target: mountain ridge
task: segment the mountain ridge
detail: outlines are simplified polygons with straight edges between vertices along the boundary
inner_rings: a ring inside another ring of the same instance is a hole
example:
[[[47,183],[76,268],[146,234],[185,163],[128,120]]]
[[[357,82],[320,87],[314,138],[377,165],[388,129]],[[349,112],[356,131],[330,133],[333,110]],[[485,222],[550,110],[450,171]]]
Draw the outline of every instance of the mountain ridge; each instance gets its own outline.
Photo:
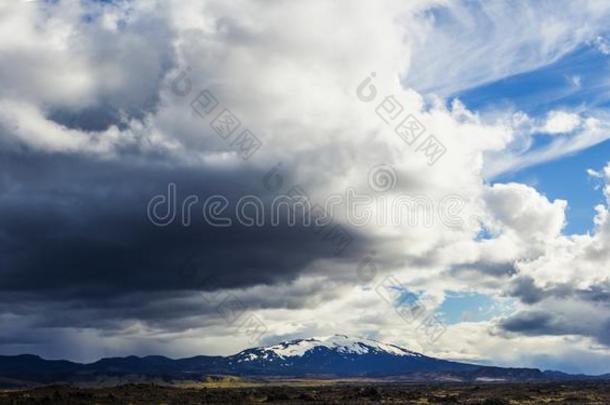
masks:
[[[211,375],[231,375],[244,377],[275,378],[392,378],[417,381],[523,381],[585,379],[608,379],[610,375],[594,376],[572,375],[556,371],[542,371],[536,368],[490,366],[458,362],[431,357],[396,345],[365,338],[354,338],[343,335],[287,340],[273,345],[250,348],[228,356],[211,356],[201,355],[176,359],[158,355],[117,357],[103,358],[91,363],[81,363],[64,360],[46,360],[39,356],[30,354],[11,356],[0,356],[0,379],[23,382],[27,385],[62,383],[76,383],[93,380],[101,376],[109,377],[141,376],[145,378],[160,378],[173,381],[201,379]]]

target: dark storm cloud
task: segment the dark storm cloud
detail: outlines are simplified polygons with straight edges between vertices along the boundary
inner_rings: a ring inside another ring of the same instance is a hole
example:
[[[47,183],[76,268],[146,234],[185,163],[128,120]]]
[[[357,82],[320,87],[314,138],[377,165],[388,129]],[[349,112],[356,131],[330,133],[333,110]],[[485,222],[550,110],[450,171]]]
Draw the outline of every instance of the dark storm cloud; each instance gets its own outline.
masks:
[[[132,293],[100,299],[66,299],[54,301],[31,294],[27,295],[13,296],[14,300],[19,299],[20,317],[27,322],[29,328],[41,329],[58,328],[93,328],[109,335],[120,333],[137,321],[143,321],[151,328],[171,332],[179,332],[192,329],[225,325],[226,321],[217,307],[226,295],[224,293],[208,292],[201,294],[191,291],[166,290]],[[254,311],[267,308],[286,308],[291,309],[307,307],[312,308],[322,300],[336,298],[340,291],[332,288],[322,289],[329,286],[328,282],[315,284],[304,286],[294,286],[283,289],[286,294],[260,294],[239,297],[240,302],[244,307]],[[0,307],[0,312],[13,310],[15,301]],[[275,291],[282,290],[277,285]]]
[[[584,300],[593,302],[604,303],[610,306],[610,281],[602,284],[592,286],[586,289],[581,289],[577,290],[578,297]]]
[[[544,298],[545,294],[543,290],[535,285],[533,278],[526,276],[518,277],[512,281],[509,291],[509,296],[519,297],[521,301],[527,304],[533,304],[540,301]]]
[[[610,342],[608,338],[610,331],[610,318],[604,317],[593,317],[583,319],[582,314],[577,314],[563,313],[554,307],[549,309],[542,308],[519,312],[512,316],[501,321],[499,325],[503,331],[529,336],[535,336],[554,335],[558,336],[569,335],[578,335],[592,338],[596,340],[600,343],[608,346]]]
[[[609,345],[610,323],[610,317],[597,315],[610,308],[610,282],[604,282],[584,288],[578,288],[566,283],[555,284],[542,287],[535,285],[534,280],[528,276],[521,276],[514,279],[507,290],[507,295],[518,298],[521,302],[528,305],[531,309],[519,312],[501,321],[500,326],[503,331],[531,336],[542,335],[576,335],[592,337],[602,344]],[[572,312],[566,309],[567,304],[575,306],[589,306],[591,311],[591,317],[583,317],[582,312]]]
[[[157,100],[149,100],[142,106],[131,108],[119,108],[115,106],[108,105],[97,107],[92,107],[76,110],[59,109],[51,112],[46,118],[64,127],[89,132],[93,132],[104,131],[114,125],[121,130],[125,130],[128,126],[128,120],[132,118],[141,120],[147,112],[152,112],[154,111]]]
[[[261,183],[264,174],[251,171],[214,171],[183,167],[173,167],[166,162],[151,164],[136,159],[131,163],[94,159],[69,155],[28,153],[12,154],[4,153],[0,158],[0,229],[0,291],[12,293],[3,297],[9,300],[25,296],[34,301],[61,300],[73,302],[115,299],[122,297],[136,297],[138,293],[177,294],[181,292],[274,284],[292,281],[312,262],[321,258],[337,257],[334,244],[323,240],[309,228],[281,226],[213,228],[196,215],[201,209],[194,210],[192,225],[185,227],[178,223],[165,227],[156,227],[148,221],[146,207],[151,197],[166,192],[168,182],[176,183],[179,199],[191,194],[204,198],[213,194],[223,194],[232,201],[246,194],[261,195],[265,190]],[[114,304],[118,313],[154,296],[104,302],[111,319]],[[164,312],[166,317],[200,311],[183,303],[161,310],[152,308],[149,312]],[[350,229],[355,242],[339,257],[348,260],[365,240]],[[134,317],[147,316],[147,308],[140,308]]]
[[[610,347],[610,317],[606,322],[602,324],[600,333],[598,337],[598,341],[603,344],[609,347]]]
[[[501,324],[501,326],[505,331],[516,332],[528,335],[549,334],[556,334],[559,332],[557,324],[553,322],[553,317],[551,314],[542,312],[530,311],[532,312],[522,312],[505,320]]]
[[[511,281],[507,294],[511,296],[519,298],[524,304],[534,304],[548,298],[569,299],[576,299],[580,301],[610,305],[610,282],[606,282],[579,289],[567,283],[556,284],[543,288],[535,285],[534,279],[528,276],[520,276]]]
[[[492,262],[481,261],[470,264],[458,265],[453,267],[453,269],[456,273],[472,271],[478,272],[485,275],[502,278],[510,276],[516,273],[514,263],[510,262],[498,262],[500,263]]]

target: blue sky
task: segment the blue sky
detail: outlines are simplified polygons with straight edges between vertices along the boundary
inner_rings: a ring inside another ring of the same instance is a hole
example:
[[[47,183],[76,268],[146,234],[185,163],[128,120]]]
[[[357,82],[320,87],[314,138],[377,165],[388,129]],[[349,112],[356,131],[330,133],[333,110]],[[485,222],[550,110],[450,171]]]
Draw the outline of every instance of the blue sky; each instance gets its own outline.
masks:
[[[610,57],[604,40],[601,36],[597,41],[582,45],[553,63],[535,70],[503,78],[497,81],[453,94],[448,99],[458,98],[469,108],[483,115],[487,112],[508,109],[525,112],[532,118],[544,119],[547,113],[552,110],[565,110],[581,112],[585,114],[593,114],[597,111],[605,112],[610,105]],[[585,233],[591,230],[593,226],[592,218],[595,213],[593,207],[605,201],[598,182],[587,174],[588,169],[599,170],[604,167],[610,157],[610,141],[606,141],[589,148],[570,154],[549,162],[545,162],[490,178],[489,182],[517,182],[531,185],[551,199],[564,199],[569,203],[565,233]],[[550,137],[542,135],[535,138],[531,151],[548,144]]]

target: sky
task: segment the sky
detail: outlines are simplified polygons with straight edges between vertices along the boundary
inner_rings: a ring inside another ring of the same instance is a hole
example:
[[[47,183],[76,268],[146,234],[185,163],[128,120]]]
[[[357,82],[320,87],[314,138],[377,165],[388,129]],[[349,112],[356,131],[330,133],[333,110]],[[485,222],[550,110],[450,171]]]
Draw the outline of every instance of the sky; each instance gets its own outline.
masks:
[[[606,1],[385,0],[293,1],[232,0],[96,1],[0,1],[0,354],[34,353],[50,359],[93,361],[106,356],[159,354],[177,358],[203,354],[232,354],[249,347],[295,338],[341,334],[372,338],[445,359],[593,374],[610,373],[610,31],[610,4]],[[290,222],[293,206],[284,210],[275,202],[298,195],[323,222]]]

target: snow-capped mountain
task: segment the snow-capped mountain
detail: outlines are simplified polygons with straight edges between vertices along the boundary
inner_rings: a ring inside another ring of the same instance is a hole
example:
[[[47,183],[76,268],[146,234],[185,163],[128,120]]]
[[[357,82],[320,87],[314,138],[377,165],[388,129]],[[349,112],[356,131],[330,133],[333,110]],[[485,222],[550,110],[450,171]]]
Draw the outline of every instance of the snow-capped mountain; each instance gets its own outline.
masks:
[[[534,369],[492,367],[449,361],[426,356],[395,345],[364,338],[356,338],[340,335],[291,340],[272,345],[248,349],[231,356],[199,356],[175,360],[160,356],[109,358],[86,364],[63,361],[48,361],[36,356],[0,356],[0,383],[3,378],[34,383],[45,383],[61,381],[83,381],[101,376],[144,376],[148,378],[197,379],[210,375],[258,376],[262,377],[341,378],[365,377],[370,378],[389,377],[422,381],[441,380],[464,381],[527,380],[568,378]]]
[[[316,376],[351,377],[372,377],[443,374],[447,375],[480,373],[485,378],[490,371],[492,375],[498,370],[509,370],[448,361],[434,358],[394,345],[363,338],[354,338],[342,335],[333,336],[300,339],[282,342],[274,345],[248,349],[227,358],[230,370],[236,374],[249,375]],[[537,370],[528,370],[533,374],[541,373]]]
[[[240,362],[253,361],[260,358],[265,359],[279,358],[284,359],[296,357],[302,357],[308,353],[312,353],[318,350],[325,349],[345,355],[380,354],[384,354],[398,356],[422,356],[421,354],[404,349],[395,345],[382,343],[375,340],[363,338],[353,338],[343,335],[332,335],[334,336],[316,337],[305,339],[299,339],[283,342],[276,345],[247,350],[240,353],[241,357],[236,361]]]
[[[352,376],[390,375],[426,362],[433,360],[422,355],[397,346],[363,338],[354,338],[342,335],[291,340],[268,346],[248,349],[229,357],[232,369],[239,373],[265,375],[284,375],[303,376],[307,375]]]

